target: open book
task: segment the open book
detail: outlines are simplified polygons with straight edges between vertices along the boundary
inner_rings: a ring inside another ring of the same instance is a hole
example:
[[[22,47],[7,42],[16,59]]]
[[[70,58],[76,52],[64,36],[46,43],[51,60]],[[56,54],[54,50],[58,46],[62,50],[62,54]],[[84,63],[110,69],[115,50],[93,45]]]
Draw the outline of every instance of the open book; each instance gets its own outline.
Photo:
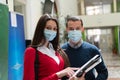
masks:
[[[97,65],[102,62],[101,56],[100,55],[96,55],[92,58],[86,63],[82,66],[81,67],[81,68],[77,70],[73,76],[80,77],[81,77],[83,73],[86,73]]]

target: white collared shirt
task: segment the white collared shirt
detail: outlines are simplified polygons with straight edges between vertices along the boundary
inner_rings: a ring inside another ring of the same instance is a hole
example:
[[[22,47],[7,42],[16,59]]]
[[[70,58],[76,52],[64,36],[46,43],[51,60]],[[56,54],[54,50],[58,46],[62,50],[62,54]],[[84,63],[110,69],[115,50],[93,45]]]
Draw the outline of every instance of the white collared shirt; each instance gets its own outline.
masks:
[[[60,62],[59,58],[56,56],[55,51],[53,48],[52,44],[50,42],[49,44],[49,48],[48,48],[45,46],[44,45],[37,48],[38,51],[42,52],[42,53],[47,55],[55,60],[58,65]]]

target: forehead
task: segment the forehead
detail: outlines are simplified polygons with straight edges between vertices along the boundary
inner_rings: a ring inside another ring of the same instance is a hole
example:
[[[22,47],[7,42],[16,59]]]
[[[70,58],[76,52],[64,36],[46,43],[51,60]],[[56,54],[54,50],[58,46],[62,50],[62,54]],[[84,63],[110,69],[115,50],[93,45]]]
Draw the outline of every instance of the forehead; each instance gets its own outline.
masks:
[[[74,26],[81,26],[81,21],[74,21],[70,20],[69,22],[68,20],[68,27],[71,26],[69,27]]]
[[[57,25],[55,21],[53,20],[48,20],[46,23],[46,25]]]

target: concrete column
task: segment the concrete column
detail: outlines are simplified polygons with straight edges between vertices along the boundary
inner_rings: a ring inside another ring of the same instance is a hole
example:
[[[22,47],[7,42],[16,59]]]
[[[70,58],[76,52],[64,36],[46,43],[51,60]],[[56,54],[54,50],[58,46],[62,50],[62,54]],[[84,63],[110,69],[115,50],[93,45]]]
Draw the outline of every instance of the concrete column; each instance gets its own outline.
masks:
[[[33,37],[37,22],[38,22],[38,20],[42,14],[42,5],[40,1],[41,0],[26,0],[26,4],[27,2],[26,7],[26,23],[25,32],[26,30],[25,34],[25,38],[29,40],[31,40]]]
[[[13,12],[14,10],[14,0],[8,0],[8,3],[9,11]]]
[[[84,0],[80,0],[81,6],[81,14],[84,15],[85,15],[85,11]]]
[[[113,0],[113,8],[114,12],[117,12],[117,0]]]

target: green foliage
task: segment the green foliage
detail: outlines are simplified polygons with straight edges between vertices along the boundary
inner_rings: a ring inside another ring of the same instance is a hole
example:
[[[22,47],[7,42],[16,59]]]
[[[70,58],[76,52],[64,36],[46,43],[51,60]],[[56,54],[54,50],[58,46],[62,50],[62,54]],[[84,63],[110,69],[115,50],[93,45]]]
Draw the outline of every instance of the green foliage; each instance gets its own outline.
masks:
[[[115,47],[118,52],[118,43],[119,45],[118,40],[118,35],[119,37],[118,33],[119,27],[117,25],[114,29],[114,33],[113,36],[114,34],[114,39],[115,43],[114,44],[114,49]]]
[[[82,37],[83,41],[86,41],[86,36],[85,32],[86,31],[82,32]]]

